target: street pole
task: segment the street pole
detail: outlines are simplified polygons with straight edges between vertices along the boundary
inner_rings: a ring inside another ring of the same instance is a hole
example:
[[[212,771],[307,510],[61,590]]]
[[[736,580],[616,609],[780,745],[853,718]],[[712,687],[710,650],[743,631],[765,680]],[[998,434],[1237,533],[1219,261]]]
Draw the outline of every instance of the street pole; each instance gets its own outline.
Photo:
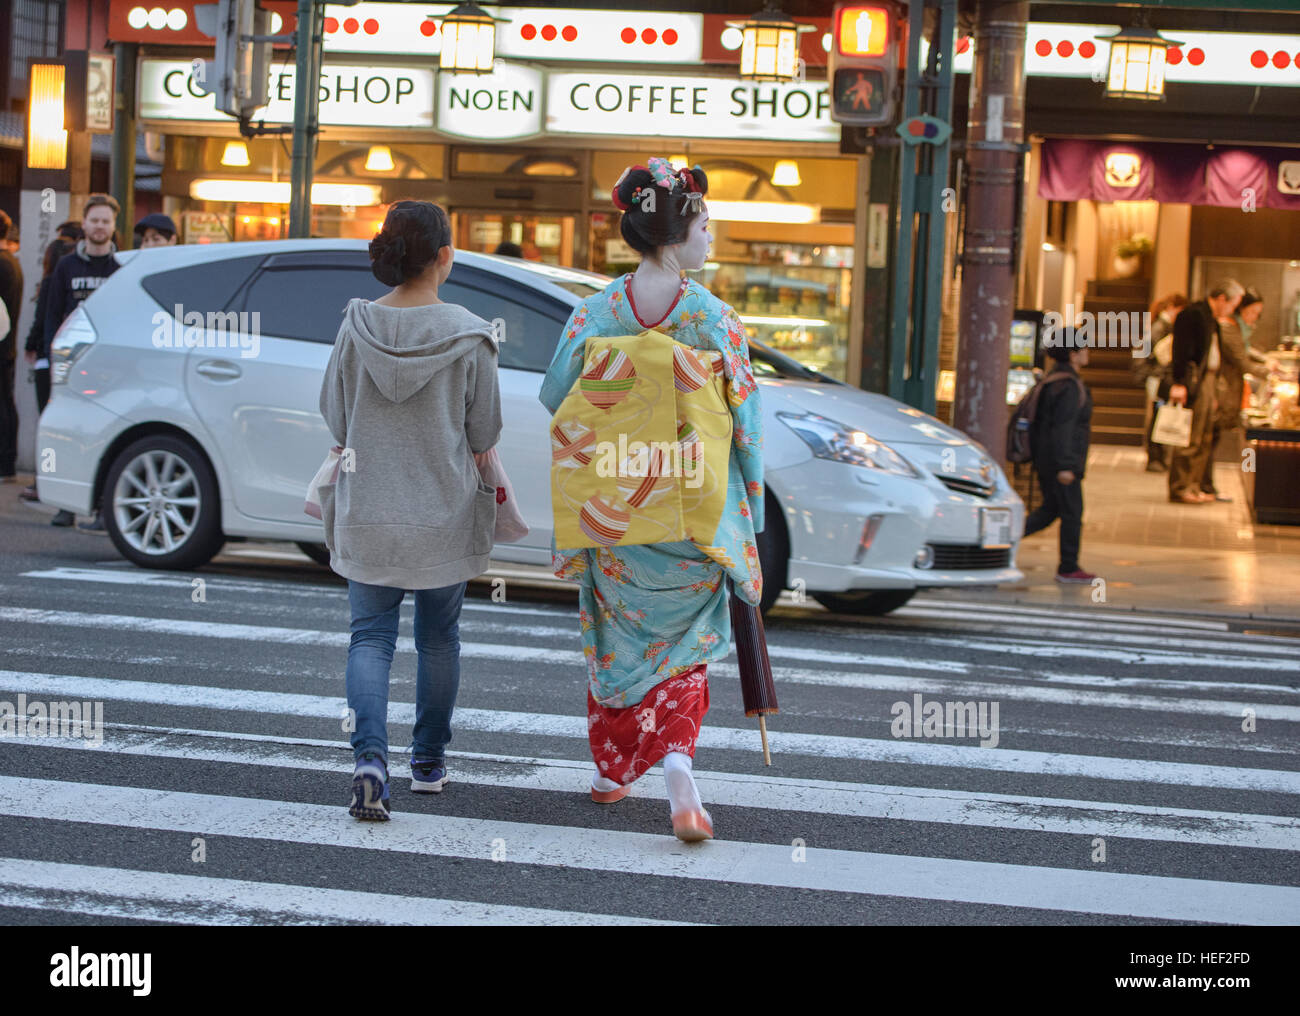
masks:
[[[1025,88],[1024,57],[1029,4],[1023,0],[979,0],[975,38],[975,64],[970,94],[966,149],[968,189],[965,205],[954,426],[983,445],[996,460],[1003,459],[1008,412],[1005,402],[1010,353],[1009,335],[1015,305],[1024,127]]]
[[[138,43],[114,43],[115,90],[110,191],[119,204],[117,231],[120,242],[125,246],[133,233],[135,216],[134,207],[136,131],[136,82]]]
[[[303,238],[311,236],[311,190],[313,181],[315,146],[318,129],[322,32],[321,17],[323,6],[314,0],[298,0],[295,84],[295,108],[291,163],[290,238]]]

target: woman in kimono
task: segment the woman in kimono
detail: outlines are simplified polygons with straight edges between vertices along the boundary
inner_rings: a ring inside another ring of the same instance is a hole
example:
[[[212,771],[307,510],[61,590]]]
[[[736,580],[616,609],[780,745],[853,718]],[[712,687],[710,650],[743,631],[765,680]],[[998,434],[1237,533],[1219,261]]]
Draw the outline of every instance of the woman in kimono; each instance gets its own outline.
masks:
[[[586,341],[600,337],[636,335],[653,328],[688,346],[723,379],[730,419],[730,452],[725,467],[726,496],[716,531],[678,542],[576,549],[553,548],[554,573],[580,582],[579,619],[588,672],[588,735],[596,768],[591,794],[598,803],[617,802],[654,763],[663,762],[674,834],[686,841],[713,838],[712,819],[702,806],[692,774],[692,760],[709,699],[706,664],[730,653],[729,584],[748,604],[759,604],[762,580],[755,536],[763,527],[762,423],[758,392],[753,378],[744,327],[732,308],[682,273],[703,268],[710,246],[705,172],[698,167],[677,171],[663,158],[625,170],[612,192],[624,240],[643,256],[639,267],[580,304],[571,315],[541,389],[540,400],[554,415],[584,370]]]

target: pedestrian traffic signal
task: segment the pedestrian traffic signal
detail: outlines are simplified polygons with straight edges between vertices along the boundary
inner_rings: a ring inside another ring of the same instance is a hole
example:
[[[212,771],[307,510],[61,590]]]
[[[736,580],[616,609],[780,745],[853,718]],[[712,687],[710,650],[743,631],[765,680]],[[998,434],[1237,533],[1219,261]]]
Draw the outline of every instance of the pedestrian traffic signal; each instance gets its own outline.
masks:
[[[904,6],[891,2],[837,4],[833,13],[833,38],[829,58],[829,75],[832,96],[830,115],[834,121],[844,124],[864,126],[887,126],[894,122],[898,84],[899,56],[905,33]]]
[[[256,0],[220,0],[216,3],[196,5],[194,9],[196,25],[201,32],[215,38],[215,59],[211,61],[195,60],[193,75],[195,90],[215,95],[216,109],[236,117],[246,116],[269,102],[270,39],[270,12],[256,6]]]

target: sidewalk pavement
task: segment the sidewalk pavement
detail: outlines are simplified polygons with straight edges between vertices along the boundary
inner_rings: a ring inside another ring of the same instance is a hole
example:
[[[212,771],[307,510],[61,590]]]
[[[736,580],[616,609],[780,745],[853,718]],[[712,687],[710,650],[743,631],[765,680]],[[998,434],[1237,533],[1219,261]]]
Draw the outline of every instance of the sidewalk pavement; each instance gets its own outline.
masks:
[[[1092,446],[1083,485],[1084,509],[1080,566],[1106,580],[1104,587],[1058,585],[1053,579],[1058,561],[1058,524],[1028,538],[1021,544],[1017,559],[1026,580],[1011,586],[959,592],[930,591],[929,596],[976,597],[982,602],[1049,604],[1084,607],[1099,604],[1122,609],[1300,619],[1300,526],[1255,525],[1245,499],[1244,475],[1237,461],[1216,462],[1215,480],[1218,490],[1234,501],[1196,506],[1169,503],[1166,473],[1145,473],[1146,453],[1140,447]]]

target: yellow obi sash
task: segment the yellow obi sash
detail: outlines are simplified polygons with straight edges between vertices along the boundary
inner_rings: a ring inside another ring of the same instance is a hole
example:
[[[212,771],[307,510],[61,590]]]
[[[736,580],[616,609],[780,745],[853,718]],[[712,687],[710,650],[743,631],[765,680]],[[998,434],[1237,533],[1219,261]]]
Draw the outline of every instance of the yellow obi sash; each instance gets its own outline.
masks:
[[[635,335],[587,338],[583,371],[553,417],[551,429],[552,465],[551,472],[555,543],[558,548],[629,546],[692,540],[705,546],[713,542],[726,501],[733,423],[727,402],[722,352],[692,348],[654,329]]]

